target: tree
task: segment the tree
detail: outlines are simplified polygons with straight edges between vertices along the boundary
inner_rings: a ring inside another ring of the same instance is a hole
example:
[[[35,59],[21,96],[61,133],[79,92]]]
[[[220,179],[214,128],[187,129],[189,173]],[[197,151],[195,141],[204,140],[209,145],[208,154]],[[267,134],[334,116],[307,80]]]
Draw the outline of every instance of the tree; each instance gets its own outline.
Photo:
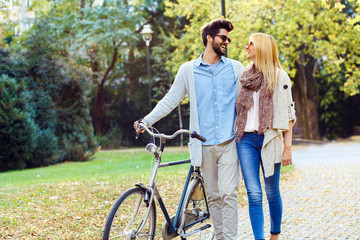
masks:
[[[105,109],[104,120],[102,128],[106,136],[101,136],[101,141],[107,141],[107,136],[114,140],[114,133],[112,133],[112,129],[118,133],[117,136],[121,136],[123,145],[134,145],[144,144],[144,140],[149,138],[137,140],[134,137],[134,131],[131,127],[134,121],[148,113],[148,98],[147,87],[148,81],[146,65],[146,47],[141,35],[142,26],[146,24],[150,24],[154,32],[150,47],[150,60],[152,95],[152,100],[153,106],[167,93],[173,81],[174,77],[168,70],[164,62],[170,58],[169,53],[173,51],[174,47],[170,45],[168,35],[173,35],[180,36],[184,22],[183,19],[173,18],[167,17],[162,14],[165,10],[163,0],[158,0],[154,1],[132,1],[133,7],[135,8],[140,20],[139,28],[133,34],[137,37],[136,41],[129,42],[127,56],[124,56],[125,60],[118,63],[118,67],[113,73],[108,83],[105,87],[104,103]],[[177,112],[176,113],[161,121],[161,130],[166,132],[171,132],[179,128]],[[188,106],[185,105],[182,109],[182,115],[187,116]],[[185,123],[184,127],[188,126]]]
[[[17,84],[16,80],[5,75],[0,75],[0,98],[1,96],[0,105],[0,171],[5,171],[11,169],[22,169],[26,167],[26,162],[31,156],[32,150],[35,146],[34,141],[37,129],[27,105],[25,91],[24,82]]]
[[[19,45],[14,45],[13,48],[19,55],[19,62],[23,57],[26,64],[22,64],[27,75],[30,79],[28,84],[33,96],[44,96],[40,100],[46,95],[48,99],[46,105],[40,104],[44,101],[38,101],[34,102],[37,115],[36,122],[40,123],[48,128],[52,129],[58,139],[58,147],[59,151],[55,159],[52,163],[66,161],[88,161],[95,151],[97,146],[93,133],[93,129],[89,112],[89,101],[86,94],[88,88],[87,75],[83,73],[84,68],[79,66],[73,67],[72,62],[63,57],[61,51],[67,52],[55,44],[58,37],[57,32],[53,30],[51,23],[48,23],[46,18],[42,18],[31,30],[22,37]],[[46,125],[52,121],[52,117],[56,120],[56,124]]]
[[[43,3],[47,7],[41,11],[37,11],[36,22],[47,23],[43,26],[42,33],[50,39],[53,50],[52,54],[56,55],[56,59],[65,67],[72,66],[88,80],[91,86],[86,93],[91,100],[92,106],[91,112],[96,135],[107,134],[114,127],[120,127],[124,142],[133,143],[133,131],[129,127],[133,121],[148,112],[147,103],[147,74],[144,64],[146,64],[146,49],[140,33],[143,25],[150,23],[155,33],[152,42],[150,60],[154,102],[166,93],[173,79],[164,65],[165,59],[169,59],[169,53],[173,48],[164,36],[171,34],[179,35],[182,31],[183,21],[176,18],[163,17],[164,7],[163,0],[137,0],[133,1],[113,0],[103,1],[100,5],[94,1],[86,0],[79,1],[71,0],[52,1],[48,0],[40,0],[33,3],[32,9],[41,10],[39,3]],[[68,72],[68,68],[63,70]]]
[[[231,8],[229,7],[228,18],[235,24],[235,30],[232,34],[233,43],[229,47],[229,56],[241,61],[246,64],[244,47],[250,35],[255,32],[263,32],[273,35],[278,41],[281,64],[294,82],[293,95],[296,105],[298,122],[297,126],[303,130],[304,137],[311,139],[320,139],[318,114],[319,102],[319,78],[325,70],[328,82],[336,81],[339,72],[343,66],[345,78],[340,90],[347,95],[360,94],[359,80],[360,74],[359,66],[360,52],[359,2],[354,0],[350,1],[336,1],[306,0],[302,1],[294,0],[289,1],[281,0],[274,1],[266,0],[249,1],[231,1]],[[168,8],[166,13],[172,16],[182,15],[189,20],[190,24],[185,27],[186,32],[181,39],[172,39],[177,48],[172,55],[174,61],[168,64],[173,69],[177,68],[182,62],[195,58],[202,50],[199,33],[200,26],[221,14],[214,14],[213,9],[220,9],[220,1],[196,1],[184,0],[177,3],[169,0],[165,2]],[[350,5],[354,14],[348,14],[343,10]]]
[[[12,169],[21,169],[27,167],[45,166],[56,162],[60,159],[55,157],[58,153],[58,140],[55,134],[56,117],[53,108],[53,103],[49,95],[44,92],[40,93],[32,84],[30,87],[30,79],[25,72],[18,66],[29,65],[18,58],[16,60],[5,51],[0,51],[0,70],[1,74],[0,79],[1,104],[0,111],[0,140],[1,144],[0,167],[0,171]]]
[[[97,147],[93,132],[89,109],[89,101],[86,94],[88,88],[86,71],[80,66],[73,67],[72,62],[67,61],[68,52],[66,46],[56,44],[59,37],[58,31],[53,26],[54,22],[47,23],[47,18],[39,18],[37,23],[31,29],[15,41],[11,42],[9,47],[10,53],[0,54],[1,92],[5,94],[1,96],[3,108],[1,110],[0,139],[2,148],[1,162],[5,161],[6,165],[2,164],[1,169],[5,170],[19,168],[44,166],[64,161],[86,161],[92,156]],[[58,19],[56,15],[52,19]]]
[[[100,134],[102,129],[103,115],[104,111],[103,100],[103,90],[105,85],[116,66],[117,62],[125,62],[130,43],[136,40],[134,33],[136,30],[136,25],[139,21],[133,7],[124,1],[105,1],[102,6],[95,6],[81,9],[82,17],[74,22],[73,26],[74,30],[74,42],[70,49],[70,54],[79,61],[79,63],[88,65],[92,71],[92,80],[96,87],[95,99],[92,113],[94,125],[95,133]]]

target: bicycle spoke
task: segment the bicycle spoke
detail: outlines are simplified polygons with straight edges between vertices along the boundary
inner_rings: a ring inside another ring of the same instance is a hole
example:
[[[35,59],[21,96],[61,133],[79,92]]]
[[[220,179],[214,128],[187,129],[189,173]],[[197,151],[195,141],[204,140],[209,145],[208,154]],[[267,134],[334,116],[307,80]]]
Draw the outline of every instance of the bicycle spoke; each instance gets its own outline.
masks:
[[[105,228],[104,235],[104,239],[122,239],[126,240],[133,239],[153,239],[154,237],[156,216],[154,201],[150,204],[146,204],[143,199],[144,199],[145,190],[141,188],[133,188],[124,193],[117,201],[114,206],[110,214]]]
[[[133,222],[135,218],[138,213],[143,197],[141,195],[138,201],[137,202],[137,206],[136,204],[135,210],[131,219],[127,227],[126,226],[126,230]]]

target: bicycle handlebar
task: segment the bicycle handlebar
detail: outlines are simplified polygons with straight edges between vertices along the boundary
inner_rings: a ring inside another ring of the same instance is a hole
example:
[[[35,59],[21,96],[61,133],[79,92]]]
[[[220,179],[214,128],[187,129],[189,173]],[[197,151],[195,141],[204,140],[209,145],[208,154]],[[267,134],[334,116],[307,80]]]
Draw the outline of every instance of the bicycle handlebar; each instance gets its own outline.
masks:
[[[195,131],[193,131],[190,135],[190,137],[195,138],[203,142],[206,142],[206,138],[200,135]]]
[[[160,138],[171,139],[175,138],[178,135],[182,133],[189,134],[191,138],[195,138],[203,142],[206,142],[206,138],[200,135],[195,131],[192,132],[188,130],[184,129],[177,130],[176,132],[171,135],[168,135],[160,133],[154,133],[144,124],[140,122],[139,123],[136,131],[138,134],[140,130],[143,129],[149,134],[154,137]]]

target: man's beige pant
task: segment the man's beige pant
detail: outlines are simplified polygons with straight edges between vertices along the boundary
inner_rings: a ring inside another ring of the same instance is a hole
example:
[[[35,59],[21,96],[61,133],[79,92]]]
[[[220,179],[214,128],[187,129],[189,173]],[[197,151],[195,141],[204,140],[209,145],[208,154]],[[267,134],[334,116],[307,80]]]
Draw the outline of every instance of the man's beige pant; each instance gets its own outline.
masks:
[[[235,140],[234,139],[218,145],[203,146],[202,149],[203,158],[201,167],[203,174],[208,195],[210,213],[212,218],[214,230],[215,230],[216,239],[237,239],[238,219],[237,190],[239,179],[239,169],[238,158]]]

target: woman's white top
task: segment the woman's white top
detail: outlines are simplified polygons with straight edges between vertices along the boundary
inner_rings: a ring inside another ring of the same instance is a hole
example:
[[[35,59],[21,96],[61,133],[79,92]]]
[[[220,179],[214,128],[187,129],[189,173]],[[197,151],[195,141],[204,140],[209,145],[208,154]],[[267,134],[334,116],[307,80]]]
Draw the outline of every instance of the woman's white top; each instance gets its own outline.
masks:
[[[258,131],[259,121],[259,97],[260,91],[255,92],[254,90],[253,95],[253,100],[254,104],[253,105],[249,110],[247,114],[247,119],[245,129],[244,131],[247,132],[251,132]]]

